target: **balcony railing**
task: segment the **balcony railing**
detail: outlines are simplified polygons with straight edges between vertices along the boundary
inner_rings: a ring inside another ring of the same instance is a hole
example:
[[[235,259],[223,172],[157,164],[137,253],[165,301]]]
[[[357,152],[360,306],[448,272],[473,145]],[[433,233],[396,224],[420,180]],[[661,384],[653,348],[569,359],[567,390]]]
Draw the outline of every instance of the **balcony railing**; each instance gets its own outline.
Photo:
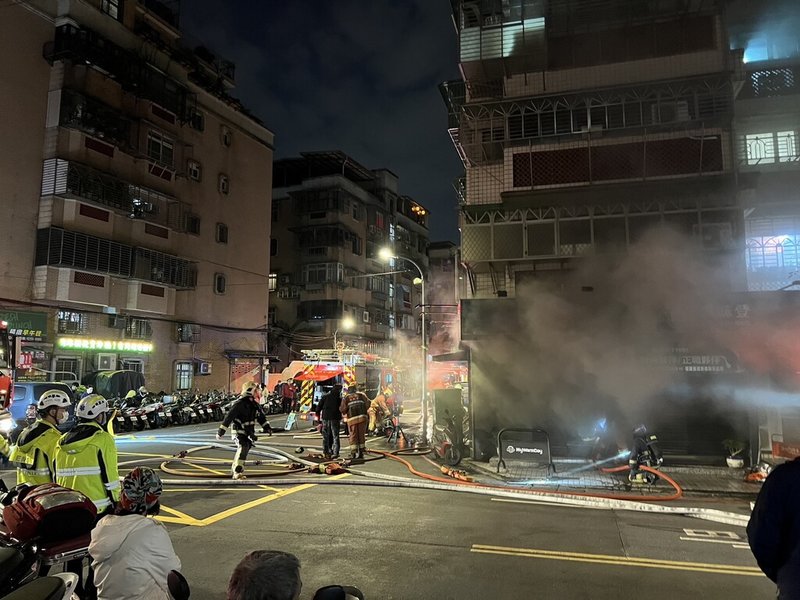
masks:
[[[124,212],[126,215],[169,228],[175,231],[186,231],[186,215],[191,212],[189,206],[171,197],[143,186],[131,184],[112,175],[81,164],[61,159],[47,159],[43,164],[42,195],[58,195],[85,200]]]
[[[129,150],[133,149],[131,142],[131,121],[115,109],[101,102],[73,91],[64,89],[62,93],[59,122],[61,126],[78,129],[90,135],[110,142],[124,150]]]
[[[90,235],[54,227],[37,231],[36,266],[52,266],[76,268],[129,278],[134,278],[161,283],[181,288],[192,288],[196,286],[197,273],[195,263],[170,255],[139,247],[135,247]]]
[[[781,65],[768,65],[755,70],[749,70],[746,74],[744,85],[737,99],[748,99],[774,97],[800,94],[800,66],[791,64]]]
[[[134,53],[126,50],[88,28],[79,28],[66,23],[56,28],[54,41],[46,43],[43,50],[44,57],[51,63],[58,60],[66,60],[93,65],[118,82],[124,90],[152,101],[175,114],[181,122],[187,122],[194,112],[196,100],[186,87],[152,67],[144,60]]]

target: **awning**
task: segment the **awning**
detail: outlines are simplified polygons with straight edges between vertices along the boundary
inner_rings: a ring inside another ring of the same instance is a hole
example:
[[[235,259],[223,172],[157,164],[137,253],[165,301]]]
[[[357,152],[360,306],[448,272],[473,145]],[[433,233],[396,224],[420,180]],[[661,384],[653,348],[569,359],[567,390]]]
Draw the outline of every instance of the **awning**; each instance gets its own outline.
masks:
[[[303,381],[307,380],[318,381],[324,381],[342,374],[344,370],[343,364],[319,364],[306,367],[302,372],[294,377],[295,380]]]

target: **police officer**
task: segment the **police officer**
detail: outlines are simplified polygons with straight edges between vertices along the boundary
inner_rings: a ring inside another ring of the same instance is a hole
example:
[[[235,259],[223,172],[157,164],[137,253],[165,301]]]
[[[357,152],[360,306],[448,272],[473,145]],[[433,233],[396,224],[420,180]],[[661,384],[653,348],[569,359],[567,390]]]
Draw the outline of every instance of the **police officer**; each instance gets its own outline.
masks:
[[[271,435],[272,431],[271,427],[267,420],[259,403],[259,385],[253,381],[243,384],[240,398],[234,403],[220,426],[216,438],[221,441],[229,425],[233,425],[232,432],[237,445],[237,450],[231,468],[233,480],[245,479],[244,468],[247,456],[257,438],[255,434],[255,423],[258,422],[262,428],[262,432]]]
[[[12,448],[9,460],[17,464],[17,484],[24,484],[36,485],[54,482],[53,463],[57,443],[62,434],[56,427],[66,422],[69,416],[68,410],[72,403],[69,394],[61,390],[53,389],[43,393],[37,402],[38,419],[22,431],[17,439],[16,445]]]
[[[120,489],[117,452],[113,435],[105,429],[110,408],[106,399],[97,393],[82,398],[76,408],[76,415],[79,421],[77,426],[59,439],[56,445],[54,462],[56,483],[81,492],[93,501],[100,515],[111,512],[119,498]]]

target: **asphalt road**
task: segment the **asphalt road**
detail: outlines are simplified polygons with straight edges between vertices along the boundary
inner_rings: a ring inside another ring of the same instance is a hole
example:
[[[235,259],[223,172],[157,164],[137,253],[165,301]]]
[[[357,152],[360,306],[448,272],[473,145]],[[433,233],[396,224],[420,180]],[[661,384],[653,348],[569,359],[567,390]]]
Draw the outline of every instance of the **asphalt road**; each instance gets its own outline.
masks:
[[[288,486],[232,487],[166,487],[162,515],[191,586],[193,600],[223,598],[227,580],[237,562],[251,549],[280,549],[294,553],[302,560],[303,598],[312,598],[314,589],[332,583],[357,585],[369,599],[613,599],[645,596],[648,600],[681,598],[740,599],[774,598],[774,586],[758,570],[746,544],[744,529],[685,517],[566,507],[455,492],[346,485],[354,476],[343,476],[341,485],[300,484]],[[213,440],[214,423],[119,437],[120,461],[149,461],[156,466],[161,458]],[[200,453],[206,459],[179,466],[204,478],[226,472],[228,452],[213,451]],[[316,440],[285,435],[262,439],[259,445],[275,444],[290,450],[298,445],[314,447]],[[405,468],[381,459],[362,468],[407,476]],[[692,499],[689,503],[702,504],[704,499]],[[724,499],[712,501],[717,509]]]

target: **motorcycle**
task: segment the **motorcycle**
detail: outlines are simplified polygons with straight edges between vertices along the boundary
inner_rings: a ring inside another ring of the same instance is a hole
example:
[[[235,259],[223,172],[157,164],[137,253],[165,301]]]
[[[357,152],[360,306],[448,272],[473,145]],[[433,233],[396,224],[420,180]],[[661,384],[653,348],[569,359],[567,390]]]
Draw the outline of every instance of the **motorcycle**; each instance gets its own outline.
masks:
[[[78,582],[78,576],[72,573],[63,572],[52,576],[47,576],[36,578],[18,588],[9,594],[3,597],[2,600],[77,600],[78,597],[75,592]]]
[[[457,428],[455,424],[455,418],[445,408],[444,417],[445,425],[438,424],[434,426],[432,441],[432,449],[434,453],[438,458],[442,459],[445,464],[452,467],[457,466],[461,461],[463,457],[463,444]]]

